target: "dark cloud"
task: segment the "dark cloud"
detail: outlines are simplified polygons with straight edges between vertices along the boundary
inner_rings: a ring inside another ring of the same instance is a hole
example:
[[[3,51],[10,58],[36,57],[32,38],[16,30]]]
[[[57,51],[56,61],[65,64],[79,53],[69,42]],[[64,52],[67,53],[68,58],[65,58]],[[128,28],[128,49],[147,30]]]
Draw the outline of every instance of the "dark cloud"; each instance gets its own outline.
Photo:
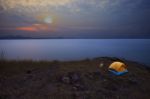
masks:
[[[40,22],[40,21],[36,20],[35,17],[37,15],[44,11],[45,12],[52,13],[56,14],[59,20],[58,24],[57,25],[57,31],[54,32],[56,33],[46,33],[51,36],[54,35],[75,36],[73,35],[80,36],[89,36],[93,37],[97,36],[100,37],[103,35],[110,36],[115,35],[116,37],[123,36],[131,37],[134,36],[145,36],[145,35],[150,37],[150,0],[71,0],[71,2],[67,1],[69,0],[63,0],[67,3],[60,2],[62,3],[56,3],[51,0],[46,0],[47,3],[42,3],[42,0],[40,5],[38,2],[34,3],[34,0],[29,0],[31,4],[30,6],[27,4],[22,4],[23,1],[19,1],[21,5],[18,6],[17,3],[10,6],[9,4],[5,4],[3,0],[0,0],[0,28],[8,28],[8,27],[12,28],[18,26],[29,25]],[[7,30],[4,33],[4,30],[0,29],[0,34],[11,32]],[[14,30],[13,33],[9,33],[14,35],[15,31]],[[4,0],[6,1],[12,1],[10,0]],[[18,31],[15,32],[18,34]],[[39,33],[36,34],[39,35]]]

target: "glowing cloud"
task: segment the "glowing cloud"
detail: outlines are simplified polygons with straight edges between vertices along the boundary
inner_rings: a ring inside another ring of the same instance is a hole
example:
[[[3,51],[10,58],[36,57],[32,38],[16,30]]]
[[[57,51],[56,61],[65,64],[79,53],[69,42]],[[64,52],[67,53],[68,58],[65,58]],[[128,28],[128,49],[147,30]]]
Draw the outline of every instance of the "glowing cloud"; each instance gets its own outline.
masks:
[[[150,4],[150,0],[0,0],[0,32],[3,33],[6,31],[8,34],[11,33],[10,30],[14,30],[12,34],[16,34],[20,31],[39,32],[37,35],[41,33],[46,34],[52,33],[52,34],[57,36],[70,35],[74,36],[74,34],[80,36],[84,35],[82,33],[89,35],[95,36],[100,35],[121,34],[135,34],[137,33],[145,35],[149,34],[150,29],[149,28],[150,9],[149,4]],[[19,30],[16,33],[15,32],[15,30]],[[34,24],[37,23],[39,24]]]
[[[36,27],[30,26],[28,27],[19,27],[15,29],[17,30],[26,31],[33,32],[37,32],[38,31]]]
[[[45,6],[62,6],[72,2],[74,0],[0,0],[1,5],[6,9],[9,8],[14,8],[19,6],[22,7],[30,7]]]
[[[79,12],[80,11],[83,9],[86,9],[87,11],[87,8],[94,9],[96,10],[96,8],[100,8],[99,10],[101,9],[106,10],[107,8],[112,9],[112,8],[121,6],[121,5],[126,3],[128,6],[128,7],[135,6],[135,5],[140,3],[140,2],[144,0],[0,0],[0,8],[3,10],[16,9],[21,12],[22,11],[33,12],[41,10],[43,11],[44,8],[44,12],[46,10],[51,11],[55,9],[59,10],[63,10],[62,9],[66,10]],[[132,1],[133,3],[133,4],[131,3],[128,5],[127,1],[128,2],[129,2]],[[65,8],[66,8],[68,9],[64,9]]]
[[[30,26],[18,27],[17,26],[16,30],[26,31],[33,32],[44,31],[48,31],[49,29],[47,25],[43,24],[34,24]]]

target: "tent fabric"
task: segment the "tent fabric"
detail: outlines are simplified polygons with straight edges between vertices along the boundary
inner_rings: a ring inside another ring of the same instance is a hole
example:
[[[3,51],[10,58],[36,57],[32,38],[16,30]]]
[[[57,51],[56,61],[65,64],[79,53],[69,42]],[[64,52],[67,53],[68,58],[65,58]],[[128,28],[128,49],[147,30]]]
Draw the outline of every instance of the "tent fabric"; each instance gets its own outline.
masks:
[[[113,62],[109,67],[110,70],[113,70],[117,72],[122,72],[127,70],[127,67],[124,63],[120,62]]]
[[[122,75],[126,74],[128,71],[129,70],[126,70],[122,72],[117,72],[113,70],[108,70],[115,75],[119,76]]]

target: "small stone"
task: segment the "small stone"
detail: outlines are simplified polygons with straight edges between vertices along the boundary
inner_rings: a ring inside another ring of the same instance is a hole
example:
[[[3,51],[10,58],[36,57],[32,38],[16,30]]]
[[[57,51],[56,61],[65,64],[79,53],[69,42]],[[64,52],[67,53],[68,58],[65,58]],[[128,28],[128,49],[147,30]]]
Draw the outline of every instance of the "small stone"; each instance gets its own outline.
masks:
[[[63,76],[61,80],[62,80],[63,83],[69,84],[70,82],[70,78],[66,76]]]
[[[128,82],[129,82],[129,84],[133,85],[137,85],[138,84],[138,80],[133,78],[130,78]]]
[[[100,63],[99,67],[101,68],[105,65],[103,63]]]
[[[31,70],[29,70],[25,73],[30,74],[31,72]]]

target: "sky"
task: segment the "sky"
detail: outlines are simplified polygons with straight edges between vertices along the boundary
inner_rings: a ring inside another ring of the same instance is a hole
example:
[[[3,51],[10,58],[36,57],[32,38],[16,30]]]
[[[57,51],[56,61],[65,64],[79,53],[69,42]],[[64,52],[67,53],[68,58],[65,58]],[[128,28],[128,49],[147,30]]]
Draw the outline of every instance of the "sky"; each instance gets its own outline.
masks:
[[[121,37],[119,38],[126,37],[130,38],[139,37],[146,37],[150,38],[150,0],[0,0],[0,37],[13,36],[36,37],[65,37],[94,38],[112,37],[116,38]]]

